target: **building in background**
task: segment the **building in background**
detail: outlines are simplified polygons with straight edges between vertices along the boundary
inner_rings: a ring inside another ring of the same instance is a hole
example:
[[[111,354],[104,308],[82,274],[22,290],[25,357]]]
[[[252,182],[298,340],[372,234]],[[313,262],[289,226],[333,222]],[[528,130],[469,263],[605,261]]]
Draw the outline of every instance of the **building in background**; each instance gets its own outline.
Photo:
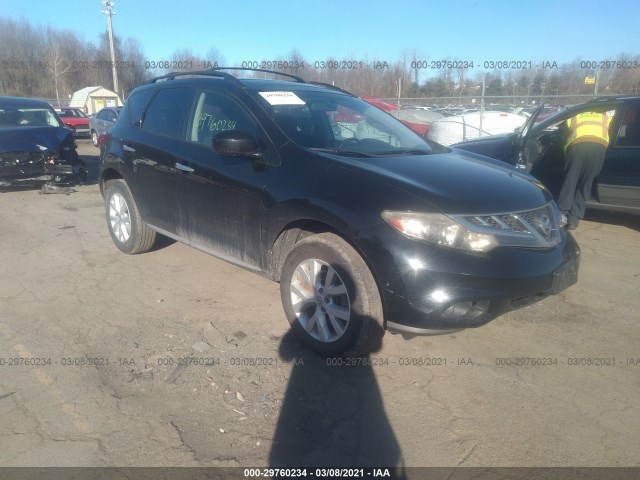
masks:
[[[108,107],[118,107],[123,106],[123,103],[116,93],[101,86],[90,86],[74,92],[70,102],[69,106],[83,109],[88,115],[92,115],[103,108]]]

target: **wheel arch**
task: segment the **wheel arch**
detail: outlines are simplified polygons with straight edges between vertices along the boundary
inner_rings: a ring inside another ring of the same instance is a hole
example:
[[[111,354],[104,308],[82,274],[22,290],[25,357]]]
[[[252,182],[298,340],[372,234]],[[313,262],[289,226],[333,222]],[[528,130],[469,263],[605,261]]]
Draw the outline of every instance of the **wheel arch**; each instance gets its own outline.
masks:
[[[125,179],[120,172],[113,168],[109,168],[102,171],[99,184],[101,193],[104,198],[105,192],[105,187],[107,182],[111,180],[120,179]]]
[[[379,279],[369,260],[361,248],[347,235],[339,229],[327,223],[313,219],[299,219],[291,222],[282,228],[276,237],[271,243],[270,247],[267,253],[267,268],[269,276],[274,281],[279,282],[286,257],[292,249],[296,243],[309,236],[322,233],[332,233],[339,237],[352,247],[363,260],[367,266],[375,282],[382,304],[383,312],[386,314],[386,306]],[[385,316],[385,326],[386,324],[386,315]]]

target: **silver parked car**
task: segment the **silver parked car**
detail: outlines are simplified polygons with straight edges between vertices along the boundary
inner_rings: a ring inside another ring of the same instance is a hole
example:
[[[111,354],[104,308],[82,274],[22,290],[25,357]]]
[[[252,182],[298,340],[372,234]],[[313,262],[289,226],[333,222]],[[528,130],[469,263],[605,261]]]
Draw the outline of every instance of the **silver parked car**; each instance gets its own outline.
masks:
[[[107,132],[115,123],[123,107],[107,107],[102,109],[92,116],[89,121],[89,125],[91,137],[94,146],[98,147],[98,142],[100,135]]]

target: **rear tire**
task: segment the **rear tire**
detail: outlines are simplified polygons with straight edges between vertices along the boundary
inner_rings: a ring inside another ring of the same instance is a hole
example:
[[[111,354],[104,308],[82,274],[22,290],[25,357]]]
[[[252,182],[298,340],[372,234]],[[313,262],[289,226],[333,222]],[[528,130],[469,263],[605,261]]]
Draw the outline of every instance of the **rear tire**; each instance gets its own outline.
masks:
[[[331,232],[308,236],[293,246],[283,265],[280,286],[283,307],[288,320],[301,342],[322,355],[366,356],[380,348],[384,330],[383,308],[377,285],[363,258],[343,239]]]
[[[122,252],[129,254],[135,254],[147,252],[153,247],[156,239],[156,232],[146,225],[140,216],[138,208],[125,181],[118,179],[109,181],[106,186],[105,199],[106,218],[109,232],[114,243]]]
[[[91,139],[94,146],[97,147],[99,146],[99,139],[98,135],[96,131],[92,130],[91,133]]]

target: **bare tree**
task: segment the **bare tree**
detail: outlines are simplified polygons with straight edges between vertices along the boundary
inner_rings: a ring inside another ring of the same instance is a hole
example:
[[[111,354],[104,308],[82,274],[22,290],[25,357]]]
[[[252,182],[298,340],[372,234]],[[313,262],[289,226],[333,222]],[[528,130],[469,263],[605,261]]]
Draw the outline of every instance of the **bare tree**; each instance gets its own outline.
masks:
[[[71,64],[64,54],[60,44],[59,35],[49,27],[46,34],[47,45],[45,51],[45,64],[48,71],[53,78],[56,97],[57,105],[61,104],[60,100],[59,85],[60,79],[69,72],[71,68]]]
[[[206,60],[194,53],[192,49],[188,48],[179,48],[173,51],[169,64],[163,67],[165,73],[176,72],[181,72],[198,70],[202,70]]]
[[[205,64],[202,68],[210,68],[221,67],[226,66],[226,60],[224,56],[220,50],[216,47],[212,47],[206,52]]]
[[[55,96],[59,103],[74,91],[90,85],[110,86],[112,82],[108,36],[105,30],[96,44],[84,40],[74,32],[48,27],[44,29],[34,27],[27,21],[0,17],[0,57],[3,67],[0,71],[0,94],[49,98]],[[400,80],[404,96],[420,95],[458,97],[477,92],[478,79],[485,73],[473,70],[474,86],[469,82],[473,71],[460,68],[440,68],[435,76],[422,81],[419,74],[430,57],[414,49],[404,49],[395,62],[348,58],[340,60],[332,56],[309,65],[299,49],[293,47],[285,56],[279,56],[273,69],[302,76],[306,79],[334,84],[358,95],[372,95],[384,98],[395,98]],[[640,69],[632,67],[640,61],[640,55],[624,53],[618,55],[612,66],[596,71],[580,58],[551,69],[534,69],[517,71],[495,70],[487,74],[489,93],[517,96],[554,94],[558,95],[591,94],[594,90],[594,85],[585,85],[585,76],[599,75],[599,93],[636,94],[640,91]],[[199,70],[226,64],[223,52],[214,47],[209,49],[204,58],[188,48],[175,49],[168,62],[158,62],[155,71],[149,69],[154,62],[145,62],[142,45],[138,39],[130,38],[125,39],[114,35],[116,60],[119,64],[119,82],[126,94],[153,75],[174,71]]]
[[[134,38],[127,38],[124,42],[122,50],[123,59],[120,77],[121,77],[121,87],[123,91],[123,100],[128,96],[133,89],[151,78],[151,74],[145,65],[145,59],[141,44],[139,40]]]

